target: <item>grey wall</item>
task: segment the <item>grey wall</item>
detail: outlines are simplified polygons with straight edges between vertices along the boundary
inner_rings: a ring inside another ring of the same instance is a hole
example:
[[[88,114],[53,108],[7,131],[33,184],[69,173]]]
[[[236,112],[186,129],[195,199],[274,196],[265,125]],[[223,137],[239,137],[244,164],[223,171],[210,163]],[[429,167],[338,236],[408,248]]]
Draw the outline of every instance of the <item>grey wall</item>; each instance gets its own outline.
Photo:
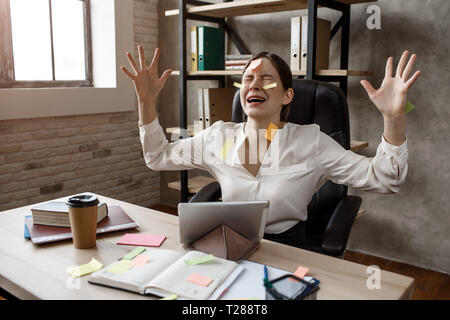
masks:
[[[417,54],[416,68],[421,70],[422,74],[412,88],[408,97],[417,108],[407,115],[407,132],[409,156],[408,164],[409,168],[407,180],[398,194],[390,195],[376,194],[349,189],[349,193],[363,197],[362,207],[368,210],[354,225],[348,245],[349,249],[444,272],[450,272],[449,165],[449,129],[449,66],[448,62],[449,42],[449,0],[379,0],[376,4],[381,8],[381,30],[369,30],[366,26],[368,4],[353,5],[351,12],[351,32],[349,62],[350,70],[373,70],[376,76],[367,78],[376,88],[380,86],[384,74],[386,59],[393,55],[395,67],[404,48]],[[290,40],[290,17],[308,14],[304,10],[289,12],[238,17],[229,19],[229,23],[239,35],[253,54],[263,50],[274,52],[289,62]],[[359,153],[368,156],[374,156],[383,130],[382,116],[367,96],[359,81],[364,78],[349,77],[348,98],[352,139],[369,141],[369,147]],[[164,17],[165,10],[177,8],[178,0],[159,1],[159,45],[161,49],[160,74],[169,67],[178,70],[178,17]],[[179,97],[178,76],[171,76],[159,97],[160,119],[163,127],[179,125]],[[217,87],[216,81],[188,81],[188,121],[192,122],[197,116],[196,87]],[[168,189],[167,182],[180,178],[177,172],[161,172],[161,201],[175,205],[179,200],[179,193]],[[339,47],[340,37],[339,32],[331,44],[330,69],[339,68]],[[340,15],[330,9],[319,9],[319,17],[330,20],[334,24]],[[228,53],[238,53],[234,45],[228,43]],[[214,25],[206,23],[189,21],[187,28],[193,25]],[[239,79],[230,77],[229,82]]]

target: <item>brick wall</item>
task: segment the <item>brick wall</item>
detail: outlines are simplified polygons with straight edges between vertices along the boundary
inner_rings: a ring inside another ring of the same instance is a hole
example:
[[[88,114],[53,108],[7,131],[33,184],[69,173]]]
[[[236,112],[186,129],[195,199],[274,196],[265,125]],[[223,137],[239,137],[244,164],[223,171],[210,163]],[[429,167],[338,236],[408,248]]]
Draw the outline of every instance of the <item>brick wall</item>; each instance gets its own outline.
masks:
[[[117,113],[0,121],[0,211],[86,191],[93,192],[143,206],[148,206],[159,202],[160,196],[159,172],[154,172],[145,166],[139,137],[137,112],[123,112]],[[138,43],[143,46],[149,57],[157,46],[157,0],[134,0],[134,19],[135,49]]]

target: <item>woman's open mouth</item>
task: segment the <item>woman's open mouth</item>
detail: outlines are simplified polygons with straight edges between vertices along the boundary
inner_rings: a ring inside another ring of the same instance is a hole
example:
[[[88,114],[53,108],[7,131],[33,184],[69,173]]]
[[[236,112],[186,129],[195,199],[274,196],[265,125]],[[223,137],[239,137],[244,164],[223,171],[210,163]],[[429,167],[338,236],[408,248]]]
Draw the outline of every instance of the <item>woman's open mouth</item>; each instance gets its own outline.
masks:
[[[265,102],[266,100],[265,98],[258,96],[254,95],[247,97],[246,101],[249,106],[256,106],[261,104]]]

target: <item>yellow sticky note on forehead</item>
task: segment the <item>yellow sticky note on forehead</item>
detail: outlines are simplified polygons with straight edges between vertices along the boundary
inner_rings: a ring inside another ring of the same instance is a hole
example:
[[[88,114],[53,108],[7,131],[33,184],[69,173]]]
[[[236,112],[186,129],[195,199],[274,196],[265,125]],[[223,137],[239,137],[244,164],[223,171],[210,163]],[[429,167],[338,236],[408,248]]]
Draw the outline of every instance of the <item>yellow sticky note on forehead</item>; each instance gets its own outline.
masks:
[[[265,138],[270,141],[272,141],[273,137],[276,133],[276,131],[278,128],[278,126],[277,126],[271,122],[268,127],[266,133]]]
[[[270,89],[276,87],[277,87],[277,82],[273,82],[273,83],[266,85],[261,88],[265,89]]]
[[[254,70],[259,67],[262,61],[261,58],[259,59],[253,60],[250,64],[248,68],[248,69],[253,70]]]

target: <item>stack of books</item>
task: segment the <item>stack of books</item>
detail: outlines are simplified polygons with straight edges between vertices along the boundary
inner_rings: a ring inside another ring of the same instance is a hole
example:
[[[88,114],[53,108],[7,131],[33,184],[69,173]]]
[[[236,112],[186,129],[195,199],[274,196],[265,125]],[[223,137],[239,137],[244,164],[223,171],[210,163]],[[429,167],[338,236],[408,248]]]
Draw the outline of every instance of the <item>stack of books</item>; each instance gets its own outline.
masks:
[[[48,201],[50,202],[39,203],[30,208],[31,214],[25,214],[24,233],[24,237],[31,240],[35,244],[40,244],[71,239],[72,236],[70,224],[69,209],[65,202],[59,201]],[[97,230],[97,234],[105,233],[136,228],[140,226],[125,213],[119,205],[109,206],[104,202],[100,201],[98,205]]]
[[[70,227],[69,211],[68,207],[65,202],[51,201],[49,202],[41,203],[31,208],[32,216],[33,220],[33,224],[61,227]],[[108,208],[106,203],[98,203],[98,212],[97,223],[104,219],[108,214]]]
[[[252,55],[250,54],[237,54],[235,55],[225,55],[225,70],[243,70],[252,57]]]

